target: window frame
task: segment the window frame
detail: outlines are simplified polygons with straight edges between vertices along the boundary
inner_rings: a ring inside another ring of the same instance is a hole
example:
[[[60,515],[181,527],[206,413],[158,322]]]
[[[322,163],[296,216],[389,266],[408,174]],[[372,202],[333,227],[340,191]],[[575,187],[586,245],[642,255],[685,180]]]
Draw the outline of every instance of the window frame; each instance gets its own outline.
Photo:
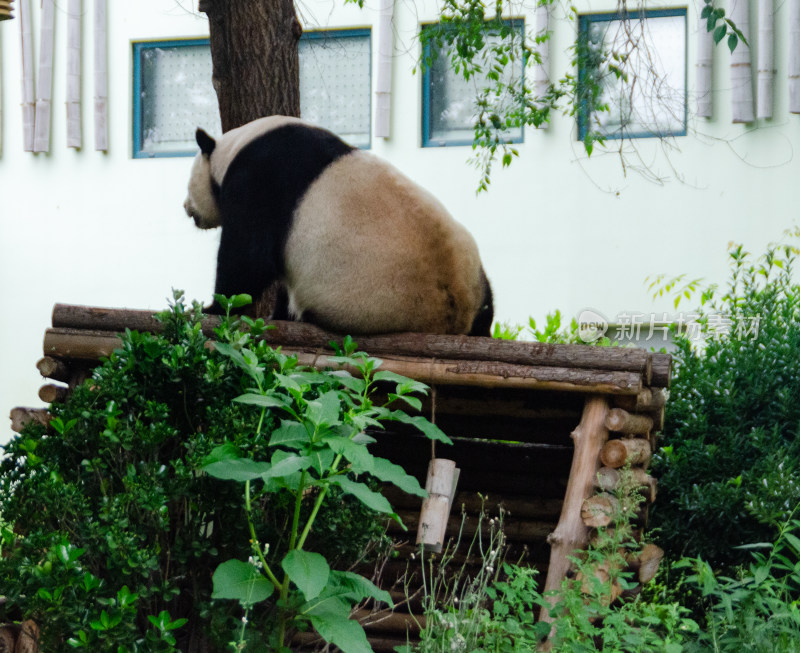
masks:
[[[196,149],[186,150],[168,150],[156,152],[148,152],[143,149],[142,110],[142,74],[143,50],[164,47],[210,46],[210,39],[206,37],[184,37],[182,38],[171,38],[149,39],[132,41],[133,70],[132,91],[133,95],[132,108],[132,158],[137,159],[187,157],[196,155]],[[369,73],[368,114],[370,118],[367,133],[367,144],[359,149],[370,149],[372,144],[372,108],[373,72],[372,29],[367,27],[315,30],[302,33],[301,39],[315,40],[332,37],[367,37],[369,45]]]
[[[143,149],[142,112],[142,70],[143,50],[161,47],[210,46],[210,39],[206,37],[198,37],[194,38],[158,39],[133,41],[133,90],[132,115],[133,159],[169,158],[194,156],[197,150],[172,150],[157,152],[148,152]]]
[[[432,148],[470,146],[474,144],[474,138],[468,139],[457,138],[445,140],[431,137],[431,66],[423,64],[422,79],[422,112],[421,147],[426,148]],[[525,18],[521,17],[503,18],[503,22],[509,25],[513,28],[519,25],[521,29],[523,37],[525,33]],[[523,123],[520,127],[520,135],[507,141],[508,144],[523,143],[525,139],[525,127]],[[424,46],[422,54],[423,62],[431,60],[431,42],[427,41]],[[427,29],[431,29],[440,24],[435,22],[421,24],[420,34]],[[526,70],[524,59],[521,69],[521,78],[524,84]]]
[[[591,23],[625,20],[635,20],[666,17],[682,17],[684,24],[684,41],[683,45],[684,63],[683,110],[682,129],[658,132],[651,130],[627,131],[622,129],[609,133],[601,133],[604,140],[614,140],[686,136],[688,132],[688,57],[689,53],[688,42],[689,37],[688,24],[688,7],[674,7],[672,8],[648,9],[625,12],[596,12],[578,15],[578,32],[577,37],[579,41],[588,30]],[[577,116],[577,139],[582,142],[587,134],[590,115],[585,101],[581,101],[578,107]],[[583,85],[585,76],[585,68],[578,63],[578,89]]]

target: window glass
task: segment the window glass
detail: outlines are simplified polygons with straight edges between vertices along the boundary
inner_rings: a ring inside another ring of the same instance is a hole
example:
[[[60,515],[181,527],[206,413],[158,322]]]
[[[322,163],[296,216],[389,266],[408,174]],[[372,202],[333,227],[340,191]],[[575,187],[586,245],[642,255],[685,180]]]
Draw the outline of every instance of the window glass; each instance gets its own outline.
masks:
[[[187,156],[196,152],[194,133],[197,126],[201,126],[214,136],[221,135],[221,128],[216,95],[211,82],[212,64],[208,39],[134,43],[134,156],[139,158],[159,156]],[[299,46],[300,70],[301,116],[310,122],[328,128],[353,145],[360,147],[370,147],[371,52],[370,31],[364,30],[309,32],[302,36]]]
[[[499,94],[490,93],[488,100],[499,116],[513,108],[513,103],[517,101],[507,88],[511,85],[517,85],[517,91],[525,73],[521,56],[513,56],[499,75],[499,80],[490,80],[484,71],[465,79],[462,74],[453,70],[447,45],[438,46],[435,42],[427,42],[425,56],[428,63],[423,76],[423,146],[436,146],[472,144],[474,137],[474,126],[479,117],[479,109],[475,100],[487,89],[502,88]],[[523,140],[522,126],[506,130],[507,142],[519,142]],[[483,53],[504,42],[500,36],[488,35]],[[515,33],[521,38],[524,32],[524,22],[514,20]],[[520,50],[521,41],[515,39],[511,46],[512,50]],[[477,54],[474,60],[477,64],[483,64],[482,54]],[[435,29],[439,26],[428,26],[422,29]]]
[[[682,135],[686,133],[686,9],[645,12],[631,12],[626,21],[616,14],[601,14],[581,16],[579,24],[579,92],[583,97],[579,110],[579,138],[583,139],[590,129],[608,138]],[[608,106],[609,111],[591,111],[589,98],[595,92],[600,103]]]

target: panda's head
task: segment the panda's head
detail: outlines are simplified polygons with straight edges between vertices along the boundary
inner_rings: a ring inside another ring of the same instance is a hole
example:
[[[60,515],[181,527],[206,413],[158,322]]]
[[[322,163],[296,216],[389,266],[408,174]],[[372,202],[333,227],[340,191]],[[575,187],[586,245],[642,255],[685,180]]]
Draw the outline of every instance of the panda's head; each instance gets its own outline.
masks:
[[[211,163],[211,157],[216,147],[216,140],[199,127],[196,132],[196,140],[200,149],[194,161],[189,180],[187,197],[184,203],[184,208],[188,216],[193,218],[197,227],[204,229],[211,229],[221,225],[221,219],[218,201],[220,188],[219,182],[214,176]]]

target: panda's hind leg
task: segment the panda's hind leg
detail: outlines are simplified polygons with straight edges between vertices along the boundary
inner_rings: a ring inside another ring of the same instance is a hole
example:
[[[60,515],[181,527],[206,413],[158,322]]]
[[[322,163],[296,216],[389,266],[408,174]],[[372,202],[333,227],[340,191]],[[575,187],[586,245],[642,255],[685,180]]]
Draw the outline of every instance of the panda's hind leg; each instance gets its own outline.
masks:
[[[473,321],[471,329],[468,335],[490,337],[494,313],[493,304],[493,295],[490,285],[483,269],[481,267],[481,281],[483,288],[483,297],[478,311]]]

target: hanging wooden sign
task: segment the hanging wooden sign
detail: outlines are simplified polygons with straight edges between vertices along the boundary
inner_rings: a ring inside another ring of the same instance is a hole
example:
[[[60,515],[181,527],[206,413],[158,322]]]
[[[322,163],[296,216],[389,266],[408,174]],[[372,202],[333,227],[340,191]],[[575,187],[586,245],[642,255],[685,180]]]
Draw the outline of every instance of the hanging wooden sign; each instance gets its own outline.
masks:
[[[453,460],[435,458],[430,461],[427,474],[426,489],[428,497],[424,499],[421,510],[416,543],[422,544],[425,550],[438,553],[442,550],[452,502],[460,473]]]

